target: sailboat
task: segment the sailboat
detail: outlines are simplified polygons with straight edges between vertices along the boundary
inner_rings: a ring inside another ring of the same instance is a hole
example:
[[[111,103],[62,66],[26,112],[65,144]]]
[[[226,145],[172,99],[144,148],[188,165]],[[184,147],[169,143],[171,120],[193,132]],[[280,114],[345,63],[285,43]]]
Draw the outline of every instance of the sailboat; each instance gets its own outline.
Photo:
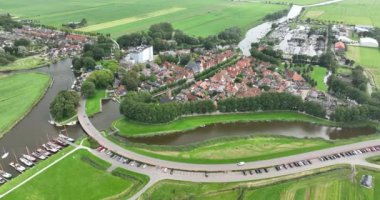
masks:
[[[6,152],[4,146],[3,148],[4,154],[0,157],[3,159],[7,158],[9,154],[9,152]]]

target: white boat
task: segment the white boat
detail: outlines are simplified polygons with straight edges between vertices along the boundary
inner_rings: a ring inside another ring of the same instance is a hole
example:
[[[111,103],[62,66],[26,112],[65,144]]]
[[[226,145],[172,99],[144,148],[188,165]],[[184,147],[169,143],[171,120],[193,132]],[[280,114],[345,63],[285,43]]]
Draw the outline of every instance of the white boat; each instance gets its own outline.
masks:
[[[1,157],[3,159],[7,158],[9,154],[9,152],[6,152],[4,148],[3,147],[4,153]]]
[[[49,151],[39,148],[35,151],[38,153],[46,157],[50,156],[51,154],[50,155]]]
[[[70,142],[74,142],[75,140],[74,139],[69,137],[62,134],[59,134],[59,137],[66,140]]]
[[[48,151],[53,153],[57,153],[59,150],[48,145],[44,144],[41,146],[46,149]]]
[[[26,169],[26,168],[17,163],[13,162],[12,161],[9,165],[15,169],[17,171],[21,173],[25,171]]]
[[[50,142],[48,142],[47,145],[48,145],[55,148],[59,150],[62,148],[60,145]]]
[[[32,162],[35,162],[36,160],[37,159],[32,156],[25,154],[23,154],[22,157]]]
[[[6,179],[0,177],[0,184],[4,184],[6,181]]]
[[[32,152],[32,156],[33,156],[41,160],[45,160],[47,158],[45,156],[37,152]]]
[[[13,176],[9,173],[2,170],[0,170],[0,175],[5,178],[7,179],[11,179],[12,177]]]
[[[33,162],[30,161],[23,157],[20,157],[19,160],[25,165],[29,167],[33,166],[34,165]]]

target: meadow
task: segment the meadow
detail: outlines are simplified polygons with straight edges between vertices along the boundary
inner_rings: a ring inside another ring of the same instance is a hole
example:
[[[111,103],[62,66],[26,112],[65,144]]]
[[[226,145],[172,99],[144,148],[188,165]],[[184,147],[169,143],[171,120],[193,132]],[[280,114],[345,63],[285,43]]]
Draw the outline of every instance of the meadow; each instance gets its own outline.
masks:
[[[356,61],[356,64],[358,64],[362,66],[371,73],[375,81],[376,86],[379,88],[380,86],[380,50],[377,48],[356,47],[352,46],[348,46],[348,50],[346,54],[348,58],[352,59]]]
[[[134,194],[140,188],[147,183],[148,179],[146,176],[129,172],[119,168],[115,169],[112,173],[106,171],[110,164],[94,156],[86,150],[78,150],[55,165],[33,179],[28,183],[15,190],[3,198],[7,200],[18,199],[40,200],[43,199],[75,199],[79,200],[111,198],[120,199],[126,199]],[[20,180],[17,176],[16,181]],[[85,185],[86,190],[82,189]]]
[[[90,98],[86,99],[86,114],[91,117],[92,116],[101,111],[101,101],[106,95],[106,94],[105,90],[97,90],[94,96]]]
[[[48,64],[48,62],[44,61],[44,59],[38,56],[31,56],[29,57],[18,59],[14,62],[10,64],[4,66],[0,66],[0,71],[10,71],[27,69],[31,69],[43,66],[44,65]]]
[[[338,3],[325,6],[309,8],[304,13],[302,17],[304,19],[310,18],[319,20],[328,21],[334,21],[343,22],[347,24],[354,24],[367,25],[380,26],[380,15],[377,13],[380,8],[380,1],[376,0],[345,0]]]
[[[259,23],[265,15],[280,10],[285,9],[289,6],[258,3],[239,2],[220,0],[210,0],[206,1],[202,0],[185,1],[179,0],[157,0],[153,1],[147,0],[112,0],[108,1],[96,0],[92,1],[88,0],[77,1],[73,0],[64,1],[54,0],[47,1],[43,0],[29,0],[31,1],[17,0],[10,1],[4,0],[0,0],[0,12],[9,12],[13,15],[19,18],[26,18],[35,20],[43,24],[52,25],[60,28],[62,24],[74,21],[79,21],[83,18],[87,18],[88,27],[81,28],[82,31],[94,31],[102,33],[110,33],[114,37],[127,33],[145,30],[152,24],[163,22],[171,22],[175,28],[181,29],[188,33],[193,35],[206,36],[217,33],[229,27],[236,26],[246,30]]]
[[[22,119],[43,96],[51,81],[51,79],[48,75],[35,73],[22,73],[14,75],[4,76],[0,78],[0,108],[1,112],[0,119],[0,136],[11,129],[18,121]]]
[[[280,177],[282,178],[236,183],[196,183],[166,180],[159,182],[142,195],[142,199],[157,200],[188,199],[216,200],[220,199],[263,200],[271,199],[292,200],[306,200],[310,199],[321,200],[355,200],[359,199],[376,200],[380,198],[380,172],[357,167],[357,173],[352,180],[352,173],[351,169],[344,167],[339,167],[327,171],[319,170],[312,173],[304,175],[298,174],[299,177],[294,178]],[[371,190],[360,186],[360,179],[363,174],[370,174],[374,176],[374,186]]]
[[[285,3],[299,5],[308,5],[324,2],[329,0],[272,0],[269,2],[274,3]],[[267,0],[259,0],[263,2],[267,2]]]
[[[313,71],[311,73],[311,78],[314,79],[317,83],[316,89],[321,91],[325,91],[326,92],[328,88],[328,86],[324,83],[324,79],[327,74],[327,69],[323,67],[318,66],[314,66]]]

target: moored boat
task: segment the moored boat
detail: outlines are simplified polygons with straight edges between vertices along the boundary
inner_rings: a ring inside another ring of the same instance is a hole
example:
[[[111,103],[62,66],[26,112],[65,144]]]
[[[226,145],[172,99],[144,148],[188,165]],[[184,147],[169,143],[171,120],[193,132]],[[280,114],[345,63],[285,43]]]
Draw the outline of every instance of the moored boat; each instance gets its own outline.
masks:
[[[41,160],[45,160],[47,158],[45,156],[37,152],[32,152],[32,156],[33,156]]]
[[[75,140],[74,139],[62,134],[59,134],[59,137],[70,142],[74,142]]]
[[[35,159],[34,157],[27,154],[23,154],[22,157],[32,162],[35,162],[36,161],[36,157]]]
[[[59,150],[55,148],[50,146],[51,145],[43,144],[42,147],[46,149],[48,151],[53,153],[57,153],[58,151]]]
[[[38,153],[46,157],[50,156],[51,154],[50,155],[49,151],[39,148],[35,151]]]
[[[21,157],[19,158],[20,162],[21,162],[25,165],[29,167],[33,166],[34,165],[33,162],[30,161],[23,157]]]
[[[15,169],[17,171],[21,173],[25,171],[26,169],[26,168],[19,164],[14,162],[12,162],[8,164]]]
[[[9,173],[2,170],[0,170],[0,175],[5,178],[7,179],[11,179],[12,178],[12,174]]]

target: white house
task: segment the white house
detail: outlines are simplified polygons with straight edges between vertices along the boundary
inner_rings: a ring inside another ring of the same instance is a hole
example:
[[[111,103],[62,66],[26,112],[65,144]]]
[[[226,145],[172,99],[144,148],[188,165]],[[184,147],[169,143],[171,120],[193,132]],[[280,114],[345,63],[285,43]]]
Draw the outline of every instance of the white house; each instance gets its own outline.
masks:
[[[145,45],[141,46],[135,47],[129,50],[129,54],[124,58],[126,60],[124,61],[129,61],[133,63],[134,64],[138,63],[142,63],[149,62],[154,60],[153,53],[153,46],[146,46]]]
[[[367,47],[373,47],[375,48],[379,47],[379,44],[377,40],[372,38],[360,38],[360,46]]]

